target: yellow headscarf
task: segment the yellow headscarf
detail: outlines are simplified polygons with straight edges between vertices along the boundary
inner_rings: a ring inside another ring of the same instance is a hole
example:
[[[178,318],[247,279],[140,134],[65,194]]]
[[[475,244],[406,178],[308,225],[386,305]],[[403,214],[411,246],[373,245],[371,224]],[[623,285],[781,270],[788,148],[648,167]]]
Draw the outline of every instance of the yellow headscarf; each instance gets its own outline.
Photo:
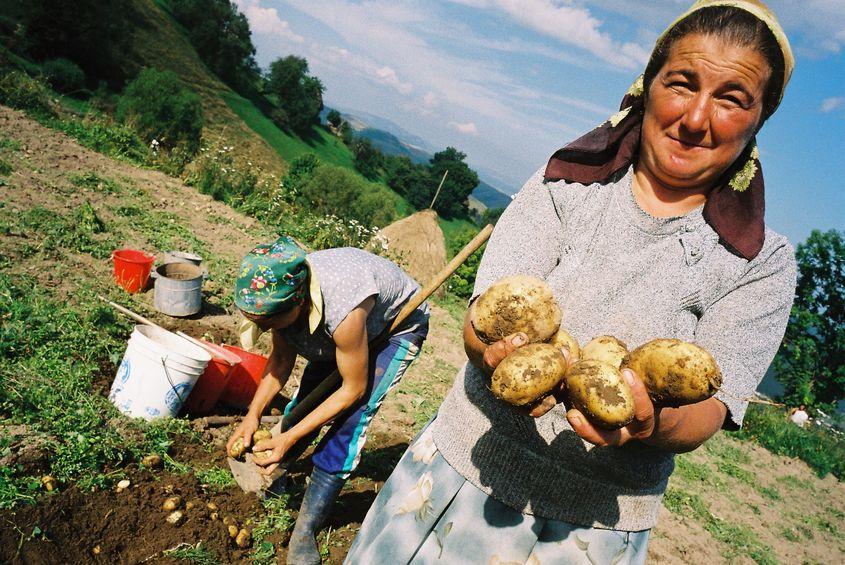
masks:
[[[782,99],[786,86],[790,79],[794,68],[795,60],[787,37],[773,12],[761,0],[697,0],[689,9],[670,24],[657,40],[654,53],[670,30],[687,17],[698,10],[711,7],[731,7],[748,12],[767,25],[781,49],[784,61],[784,76],[778,99],[778,105]]]

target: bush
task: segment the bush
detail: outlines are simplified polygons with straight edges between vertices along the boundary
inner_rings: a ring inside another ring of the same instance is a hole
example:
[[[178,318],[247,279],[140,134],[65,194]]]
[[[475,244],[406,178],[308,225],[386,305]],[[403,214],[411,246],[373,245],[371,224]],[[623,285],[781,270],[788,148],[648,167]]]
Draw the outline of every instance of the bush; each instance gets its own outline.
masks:
[[[73,62],[64,58],[58,58],[46,61],[42,65],[42,73],[51,86],[58,91],[67,94],[79,91],[84,87],[86,78],[84,71],[77,65]]]
[[[55,116],[55,110],[51,98],[49,89],[41,82],[20,71],[12,71],[0,75],[0,103],[21,110],[38,117]]]
[[[149,143],[155,139],[164,149],[171,149],[181,144],[194,153],[199,147],[203,124],[202,108],[200,98],[188,89],[174,72],[149,68],[142,71],[126,88],[118,104],[118,117],[136,130],[145,142]]]
[[[484,251],[484,245],[477,252],[469,256],[465,262],[456,270],[455,274],[450,277],[447,284],[448,291],[460,298],[468,300],[472,295],[474,287],[477,270]],[[479,231],[469,228],[463,228],[449,242],[449,256],[453,257],[477,235]]]
[[[788,421],[786,410],[770,406],[751,405],[746,413],[743,428],[733,434],[740,438],[755,441],[773,453],[799,458],[808,464],[822,478],[829,472],[841,480],[845,479],[845,439],[839,433],[811,423],[803,429]]]
[[[324,165],[315,169],[309,180],[303,184],[299,201],[317,214],[334,215],[356,220],[366,226],[381,226],[391,222],[396,216],[396,204],[397,196],[381,185],[367,182],[347,169],[338,166]]]

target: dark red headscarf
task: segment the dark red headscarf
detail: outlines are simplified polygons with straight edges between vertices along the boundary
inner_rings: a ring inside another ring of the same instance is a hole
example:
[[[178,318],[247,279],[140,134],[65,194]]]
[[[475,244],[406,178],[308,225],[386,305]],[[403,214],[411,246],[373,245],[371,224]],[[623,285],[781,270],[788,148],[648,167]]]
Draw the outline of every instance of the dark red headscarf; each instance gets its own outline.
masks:
[[[547,181],[563,180],[585,184],[599,183],[606,184],[637,161],[644,108],[643,84],[640,76],[623,99],[618,113],[592,131],[559,150],[550,159],[544,174]],[[720,237],[723,244],[736,255],[751,260],[761,251],[764,240],[764,182],[756,142],[753,138],[738,159],[722,176],[708,194],[703,213],[705,219]],[[673,22],[657,40],[655,52],[671,29],[695,11],[722,6],[744,10],[763,22],[772,33],[781,49],[784,65],[784,76],[778,98],[779,103],[794,68],[794,58],[787,38],[773,12],[760,0],[697,0],[690,9]]]
[[[606,184],[635,163],[638,157],[644,108],[642,89],[642,76],[624,97],[620,107],[620,112],[590,132],[555,152],[549,160],[544,175],[546,182],[563,180],[585,184]],[[708,194],[703,213],[705,219],[720,237],[723,244],[733,253],[748,260],[753,259],[762,248],[764,240],[764,182],[756,143],[753,138],[747,148],[717,182]]]

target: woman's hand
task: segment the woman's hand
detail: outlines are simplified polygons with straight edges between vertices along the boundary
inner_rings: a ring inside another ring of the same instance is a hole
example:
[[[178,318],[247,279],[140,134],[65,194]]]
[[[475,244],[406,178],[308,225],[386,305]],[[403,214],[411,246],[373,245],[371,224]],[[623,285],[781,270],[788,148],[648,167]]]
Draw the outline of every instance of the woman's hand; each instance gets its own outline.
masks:
[[[232,446],[238,438],[242,438],[243,442],[244,448],[248,448],[251,444],[253,435],[260,425],[258,418],[248,413],[231,435],[226,445],[226,450],[227,454],[231,453]]]
[[[296,442],[295,438],[286,432],[282,433],[269,439],[258,441],[253,448],[253,461],[257,464],[259,472],[265,475],[269,475],[277,468],[279,463],[287,452]],[[260,452],[266,452],[270,450],[270,453],[262,454],[262,456],[256,455]]]
[[[620,446],[633,439],[648,440],[655,432],[658,409],[655,408],[641,379],[631,369],[624,369],[621,374],[631,389],[634,402],[634,419],[625,427],[614,430],[608,430],[595,426],[577,409],[570,409],[567,413],[567,418],[574,431],[582,438],[598,446]]]

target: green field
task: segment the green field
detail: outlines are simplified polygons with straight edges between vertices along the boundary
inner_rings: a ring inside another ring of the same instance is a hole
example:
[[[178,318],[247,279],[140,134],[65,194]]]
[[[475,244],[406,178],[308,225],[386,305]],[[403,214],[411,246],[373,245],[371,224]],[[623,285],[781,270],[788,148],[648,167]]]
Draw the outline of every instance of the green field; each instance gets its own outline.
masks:
[[[250,128],[267,142],[285,161],[289,162],[306,153],[313,153],[324,162],[354,169],[353,156],[347,147],[337,138],[333,136],[321,127],[312,127],[313,137],[310,139],[302,139],[289,135],[280,129],[250,101],[231,91],[224,91],[221,96],[232,111],[236,113]]]

